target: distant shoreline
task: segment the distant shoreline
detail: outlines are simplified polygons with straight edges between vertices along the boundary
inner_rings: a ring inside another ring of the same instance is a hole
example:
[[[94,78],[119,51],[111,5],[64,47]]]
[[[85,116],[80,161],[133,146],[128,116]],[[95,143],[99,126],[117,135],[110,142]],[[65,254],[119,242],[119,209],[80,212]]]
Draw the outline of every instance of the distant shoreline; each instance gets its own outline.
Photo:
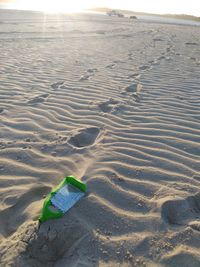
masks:
[[[128,15],[140,15],[155,16],[168,18],[181,19],[186,20],[190,20],[200,22],[200,17],[195,16],[191,15],[183,14],[157,14],[153,13],[139,12],[127,10],[115,9],[116,11],[121,12]],[[104,7],[106,8],[96,8],[90,9],[91,11],[102,12],[107,12],[111,10],[112,9],[108,8]]]

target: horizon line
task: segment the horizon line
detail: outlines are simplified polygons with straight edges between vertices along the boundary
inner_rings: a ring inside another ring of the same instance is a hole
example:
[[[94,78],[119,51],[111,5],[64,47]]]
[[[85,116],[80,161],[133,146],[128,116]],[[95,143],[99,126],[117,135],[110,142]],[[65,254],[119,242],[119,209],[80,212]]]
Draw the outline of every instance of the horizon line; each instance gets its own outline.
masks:
[[[144,15],[150,15],[167,16],[184,16],[196,18],[200,20],[200,16],[192,15],[193,14],[179,13],[153,13],[142,11],[137,11],[125,9],[112,8],[108,7],[100,6],[99,7],[87,8],[82,10],[83,12],[88,11],[94,11],[102,13],[107,11],[105,10],[115,10],[123,12],[126,12]],[[0,9],[7,10],[24,11],[41,12],[41,13],[44,11],[37,9],[25,9],[13,7],[8,7],[8,6],[4,4],[0,4]],[[58,12],[62,14],[68,13],[66,12]],[[97,10],[100,9],[105,9],[104,11],[102,10]],[[80,12],[73,12],[76,13],[82,13]]]

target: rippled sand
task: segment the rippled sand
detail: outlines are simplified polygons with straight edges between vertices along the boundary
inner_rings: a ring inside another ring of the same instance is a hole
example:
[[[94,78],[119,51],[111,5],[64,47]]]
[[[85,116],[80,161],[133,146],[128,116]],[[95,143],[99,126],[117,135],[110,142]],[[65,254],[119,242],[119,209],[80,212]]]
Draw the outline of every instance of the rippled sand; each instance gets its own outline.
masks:
[[[200,92],[200,28],[192,26],[170,25],[130,20],[126,18],[114,18],[98,15],[43,16],[42,14],[0,11],[0,186],[0,266],[28,267],[37,266],[76,267],[119,266],[169,266],[196,267],[200,266]],[[47,222],[38,227],[37,220],[45,195],[66,176],[72,174],[88,184],[88,195],[78,203],[61,219]]]

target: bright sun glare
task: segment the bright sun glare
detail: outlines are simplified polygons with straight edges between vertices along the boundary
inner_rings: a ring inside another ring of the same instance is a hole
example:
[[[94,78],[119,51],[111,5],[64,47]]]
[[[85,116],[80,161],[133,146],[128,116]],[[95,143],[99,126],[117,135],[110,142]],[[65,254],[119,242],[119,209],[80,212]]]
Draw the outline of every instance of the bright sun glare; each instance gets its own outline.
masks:
[[[31,10],[37,10],[42,11],[46,13],[62,13],[60,12],[67,13],[80,12],[87,8],[91,6],[92,1],[88,0],[89,1],[77,0],[68,1],[66,0],[33,0],[35,1],[27,0],[18,0],[17,3],[17,7],[19,8]]]

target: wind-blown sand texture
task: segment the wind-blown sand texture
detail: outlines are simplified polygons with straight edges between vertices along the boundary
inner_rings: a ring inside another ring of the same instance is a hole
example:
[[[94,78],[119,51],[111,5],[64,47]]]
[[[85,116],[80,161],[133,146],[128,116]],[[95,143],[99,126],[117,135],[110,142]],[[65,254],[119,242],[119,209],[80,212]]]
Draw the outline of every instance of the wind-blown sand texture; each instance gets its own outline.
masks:
[[[200,266],[200,72],[200,27],[171,25],[130,20],[126,18],[114,18],[98,15],[88,15],[44,16],[40,14],[9,11],[0,11],[0,186],[0,266],[28,267],[39,266],[71,267],[123,266],[168,266],[195,267]],[[45,195],[66,176],[72,174],[88,184],[88,195],[78,203],[61,219],[48,221],[39,227],[37,220]]]

